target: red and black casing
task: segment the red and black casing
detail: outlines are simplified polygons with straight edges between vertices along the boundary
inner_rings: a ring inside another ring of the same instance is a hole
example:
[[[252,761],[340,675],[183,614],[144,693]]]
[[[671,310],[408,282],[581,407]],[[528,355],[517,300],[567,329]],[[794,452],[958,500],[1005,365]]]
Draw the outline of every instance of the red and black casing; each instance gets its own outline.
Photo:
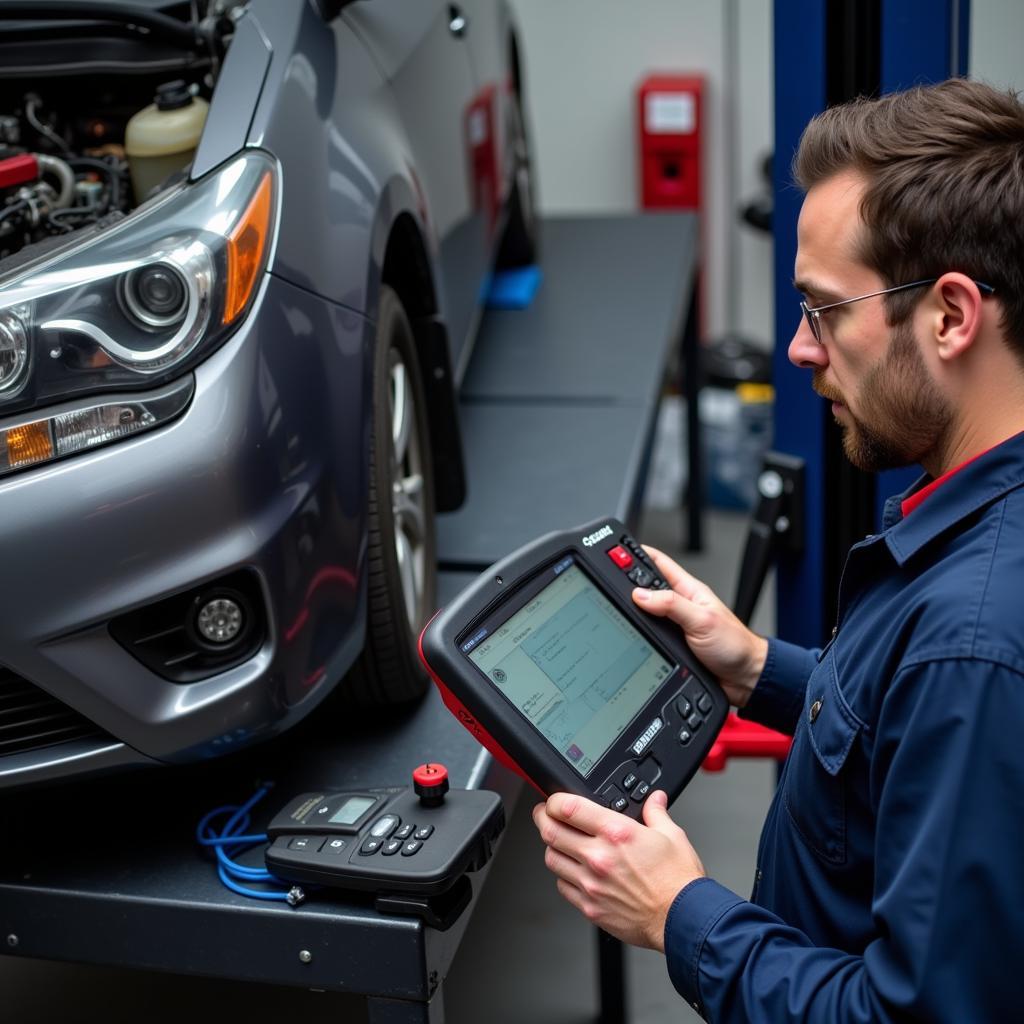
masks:
[[[631,599],[635,584],[609,551],[640,550],[622,523],[612,518],[602,518],[568,531],[547,534],[494,564],[429,622],[420,636],[420,657],[448,708],[496,759],[522,776],[545,796],[557,791],[573,792],[609,805],[625,795],[628,806],[617,808],[639,820],[642,804],[639,786],[622,786],[631,774],[675,799],[699,767],[726,718],[729,704],[722,690],[691,653],[677,624],[645,614]],[[651,646],[675,667],[586,776],[559,753],[470,658],[466,645],[477,642],[482,630],[496,629],[556,577],[556,569],[569,557]],[[636,566],[647,555],[634,555]]]

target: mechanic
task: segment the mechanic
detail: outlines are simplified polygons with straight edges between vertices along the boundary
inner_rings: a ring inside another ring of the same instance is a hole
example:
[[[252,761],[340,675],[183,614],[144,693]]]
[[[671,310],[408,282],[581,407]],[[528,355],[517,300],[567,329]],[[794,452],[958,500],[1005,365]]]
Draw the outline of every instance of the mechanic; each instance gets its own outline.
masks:
[[[651,552],[673,591],[634,591],[639,606],[675,621],[742,715],[793,735],[794,743],[763,829],[752,896],[747,902],[708,877],[686,834],[668,816],[664,792],[648,797],[642,825],[579,797],[556,793],[533,811],[559,891],[591,921],[627,942],[664,951],[674,987],[709,1021],[995,1021],[1018,1017],[1024,956],[1024,432],[1024,108],[1017,97],[976,82],[956,80],[829,109],[808,124],[793,165],[805,197],[799,219],[795,286],[805,299],[788,358],[812,373],[813,389],[830,403],[851,462],[870,472],[919,462],[927,474],[885,506],[883,532],[853,545],[840,584],[838,625],[824,650],[806,650],[749,632],[710,590],[659,552]]]

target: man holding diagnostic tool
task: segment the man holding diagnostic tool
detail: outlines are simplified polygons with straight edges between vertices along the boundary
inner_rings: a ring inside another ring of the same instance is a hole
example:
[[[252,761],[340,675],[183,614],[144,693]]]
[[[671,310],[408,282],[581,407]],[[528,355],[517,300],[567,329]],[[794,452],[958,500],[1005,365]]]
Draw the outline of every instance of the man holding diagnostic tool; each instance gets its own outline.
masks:
[[[555,793],[533,815],[562,895],[597,925],[624,941],[663,951],[674,986],[709,1021],[953,1021],[1005,1019],[1021,998],[1011,965],[1024,959],[1019,910],[1024,904],[1024,625],[1019,611],[1024,552],[1024,109],[1017,97],[976,82],[955,80],[828,109],[808,124],[793,165],[805,197],[799,221],[795,279],[802,314],[788,351],[791,362],[812,372],[812,387],[830,403],[851,462],[869,472],[920,463],[926,475],[886,504],[882,530],[851,548],[841,584],[837,627],[822,651],[755,636],[710,590],[658,551],[649,554],[671,589],[634,591],[637,606],[680,627],[691,650],[743,715],[795,737],[764,827],[749,901],[709,878],[688,836],[668,815],[665,794],[656,789],[645,799],[642,824],[578,795]]]

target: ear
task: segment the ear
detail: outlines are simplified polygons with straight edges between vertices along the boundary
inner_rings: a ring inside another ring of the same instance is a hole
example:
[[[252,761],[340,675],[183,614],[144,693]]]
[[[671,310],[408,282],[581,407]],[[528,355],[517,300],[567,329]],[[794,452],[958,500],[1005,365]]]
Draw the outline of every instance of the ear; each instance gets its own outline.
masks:
[[[933,303],[933,316],[929,318],[933,327],[936,352],[941,360],[951,361],[963,355],[973,344],[981,328],[983,317],[983,295],[977,284],[969,277],[959,272],[948,272],[939,278],[932,289]]]

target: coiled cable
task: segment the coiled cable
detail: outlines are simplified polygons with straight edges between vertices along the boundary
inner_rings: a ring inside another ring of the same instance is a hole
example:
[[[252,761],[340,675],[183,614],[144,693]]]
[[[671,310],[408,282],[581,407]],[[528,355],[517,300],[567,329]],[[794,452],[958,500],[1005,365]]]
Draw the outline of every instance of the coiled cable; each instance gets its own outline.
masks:
[[[295,907],[304,901],[305,893],[299,886],[291,886],[285,889],[267,888],[253,888],[249,883],[261,883],[284,886],[288,884],[264,868],[251,867],[237,862],[235,858],[243,852],[268,841],[266,833],[247,834],[251,820],[250,812],[272,787],[265,783],[242,805],[225,805],[208,812],[197,825],[196,836],[198,843],[205,848],[213,850],[216,858],[218,875],[222,883],[231,891],[250,898],[286,902]],[[215,820],[228,815],[219,831],[214,825]]]

